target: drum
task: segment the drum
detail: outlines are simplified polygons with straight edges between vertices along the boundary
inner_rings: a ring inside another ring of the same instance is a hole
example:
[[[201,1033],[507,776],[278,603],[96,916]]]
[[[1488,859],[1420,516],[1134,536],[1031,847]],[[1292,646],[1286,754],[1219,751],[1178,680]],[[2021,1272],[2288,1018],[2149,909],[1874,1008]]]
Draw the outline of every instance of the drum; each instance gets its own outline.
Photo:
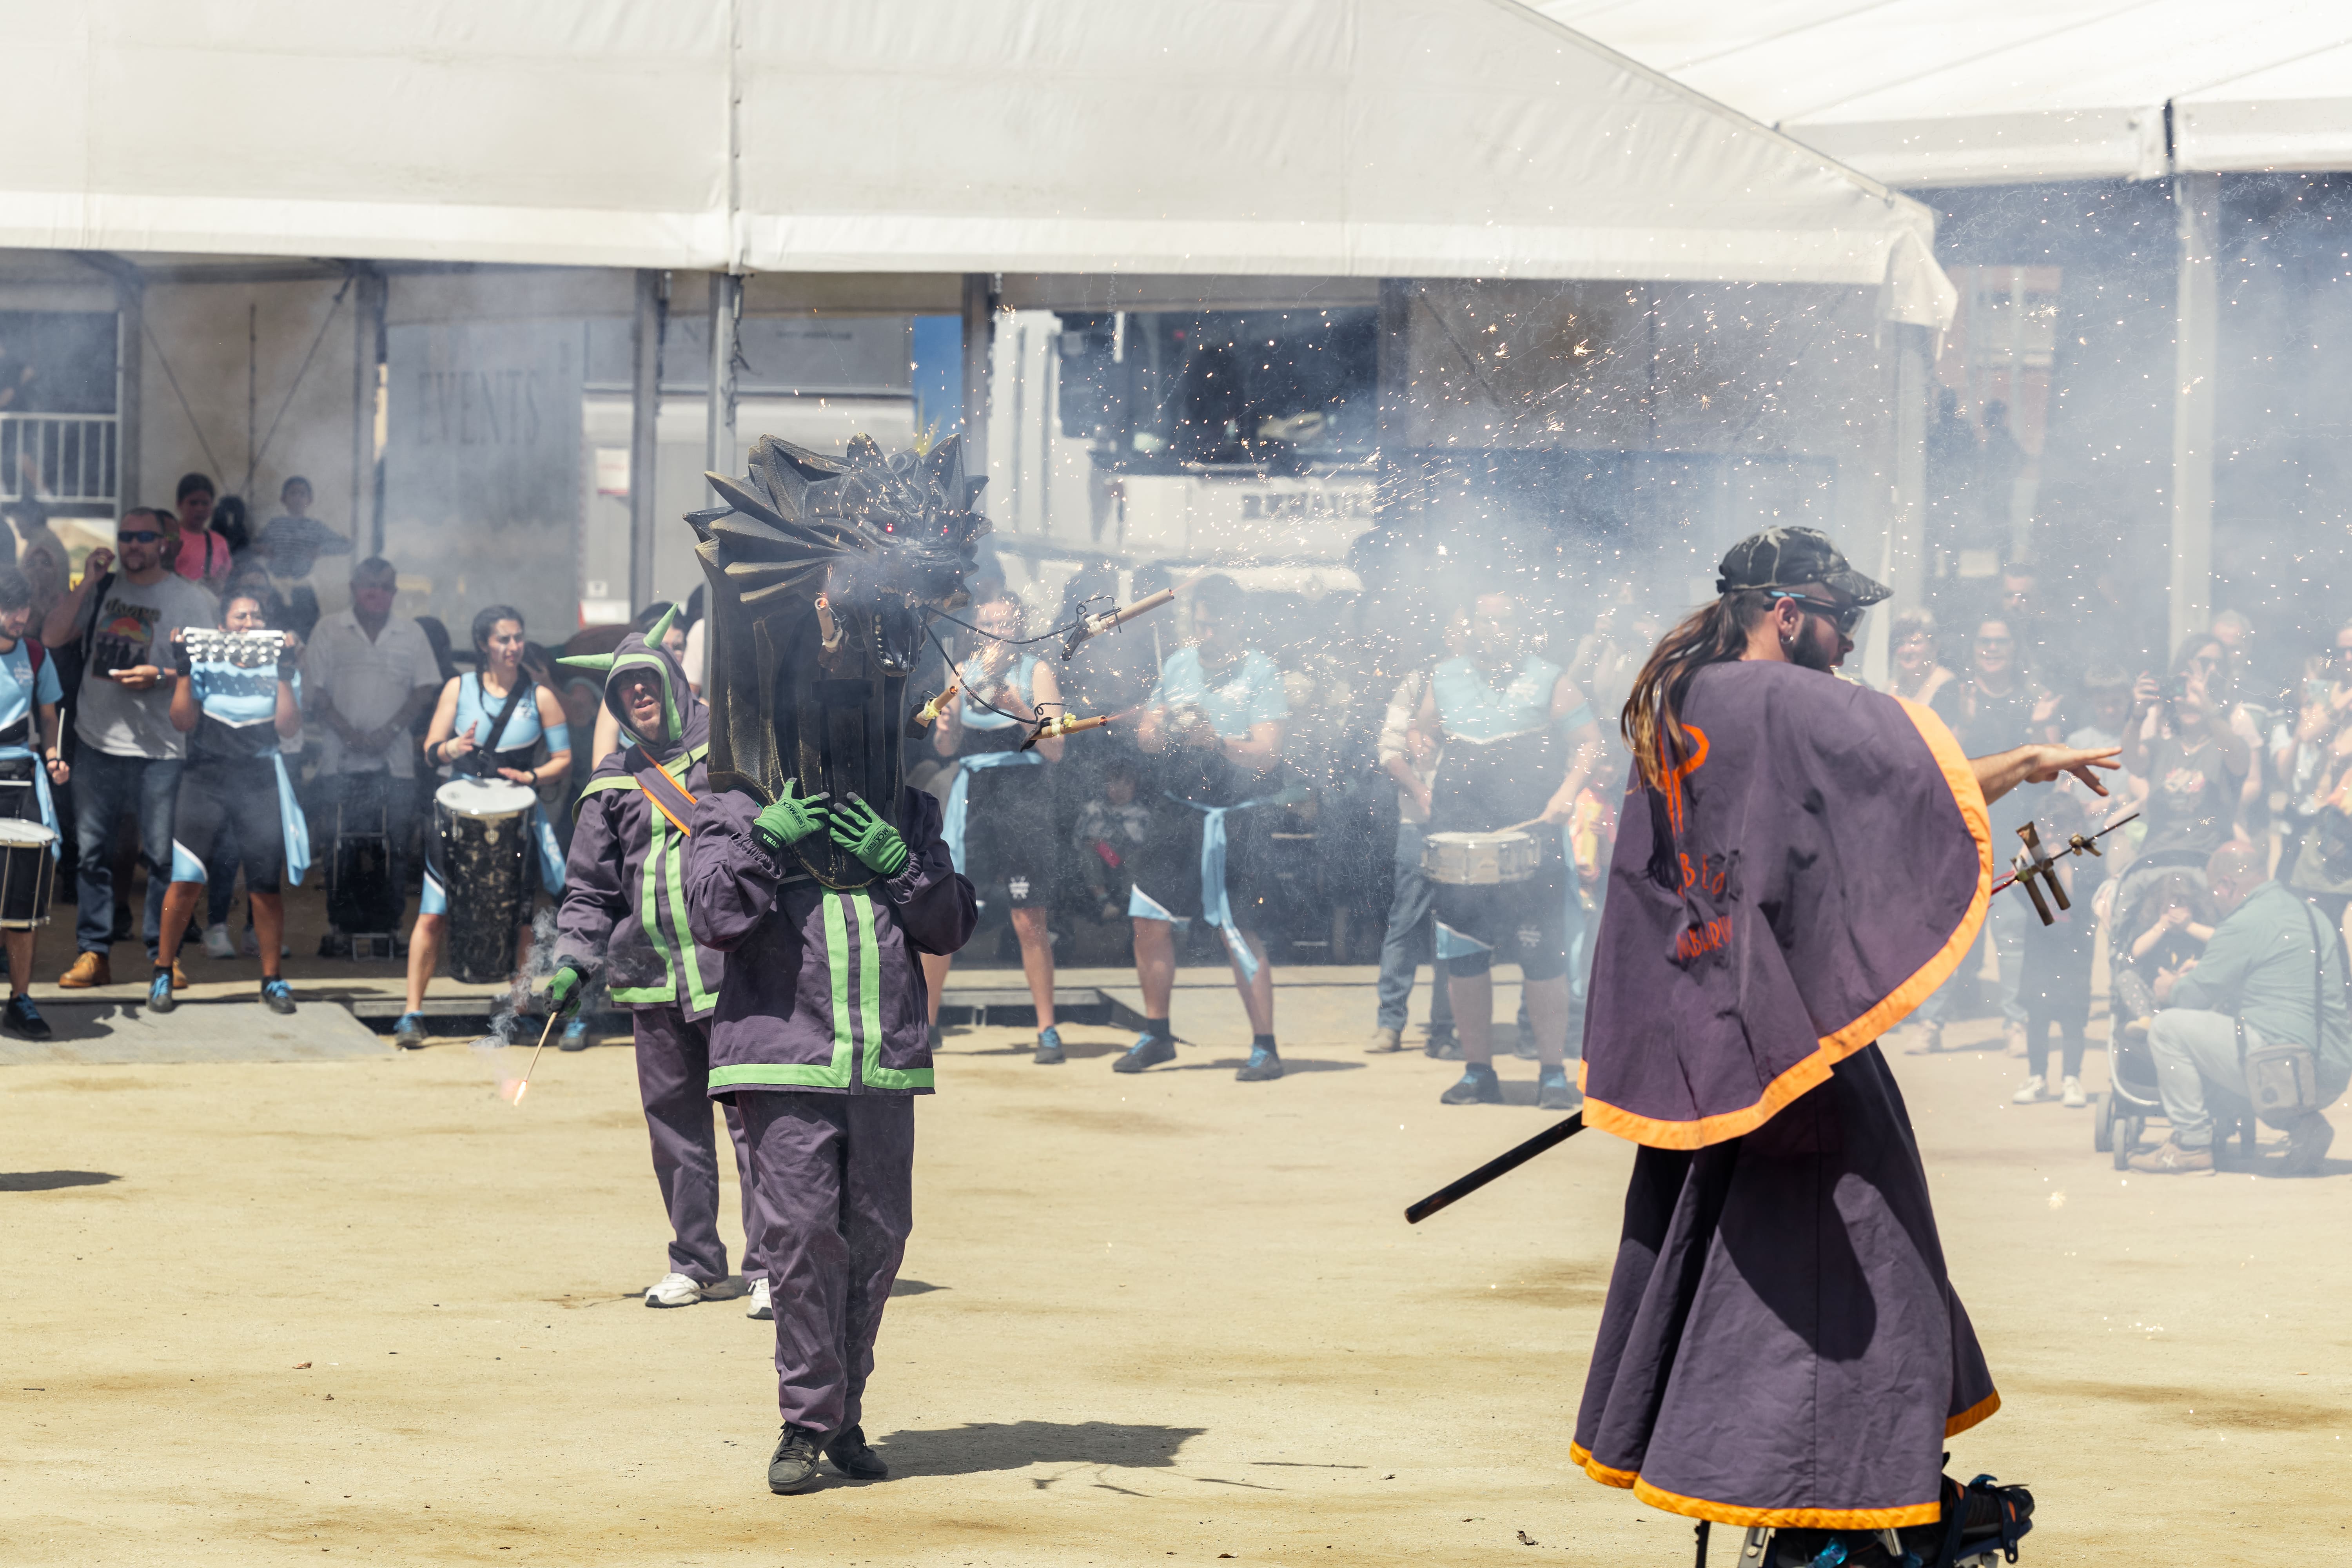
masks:
[[[1541,855],[1536,840],[1524,831],[1498,833],[1443,832],[1426,835],[1423,841],[1422,869],[1433,881],[1447,885],[1495,885],[1528,880],[1538,873]]]
[[[506,982],[513,971],[519,929],[530,915],[532,859],[536,854],[532,817],[538,798],[530,788],[509,781],[465,778],[444,784],[435,795],[435,824],[446,902],[446,958],[451,975],[467,984]]]
[[[0,820],[0,930],[32,930],[48,923],[56,860],[51,851],[58,836],[37,820]]]

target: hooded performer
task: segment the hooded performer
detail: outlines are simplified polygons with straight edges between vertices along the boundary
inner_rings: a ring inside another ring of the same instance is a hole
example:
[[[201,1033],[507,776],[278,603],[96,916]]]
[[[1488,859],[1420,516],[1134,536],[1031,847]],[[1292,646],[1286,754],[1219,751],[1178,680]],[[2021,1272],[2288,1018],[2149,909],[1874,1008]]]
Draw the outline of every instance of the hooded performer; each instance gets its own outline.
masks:
[[[862,1398],[882,1317],[910,1229],[914,1099],[934,1088],[921,954],[950,955],[967,941],[978,916],[973,889],[954,868],[934,798],[902,783],[907,680],[936,610],[963,602],[962,578],[985,522],[970,509],[980,484],[963,478],[958,441],[888,459],[861,436],[843,461],[763,437],[745,481],[708,476],[730,506],[690,515],[712,594],[710,788],[694,804],[686,901],[696,939],[730,955],[710,1027],[709,1093],[736,1105],[744,1123],[773,1300],[782,1433],[767,1470],[771,1490],[789,1494],[817,1484],[820,1454],[845,1477],[871,1481],[888,1473],[862,1434]]]
[[[1813,530],[1776,528],[1740,542],[1723,562],[1717,599],[1667,634],[1639,675],[1622,722],[1637,766],[1627,792],[1594,964],[1583,1069],[1586,1121],[1639,1143],[1622,1232],[1570,1453],[1589,1474],[1657,1508],[1703,1520],[1788,1531],[1849,1532],[1833,1562],[1902,1562],[1876,1531],[1896,1530],[1931,1563],[1943,1544],[1945,1440],[1992,1415],[2000,1402],[1972,1330],[1947,1276],[1919,1154],[1898,1088],[1875,1044],[1960,962],[1985,915],[1995,858],[1985,805],[2021,784],[2073,773],[2104,795],[2091,773],[2115,753],[2034,744],[1971,762],[1928,710],[1834,677],[1864,607],[1888,596]],[[2032,1500],[2011,1487],[1973,1496],[1961,1515],[2000,1515],[2018,1534]],[[1808,1561],[1827,1541],[1790,1539],[1775,1560]]]
[[[604,705],[619,722],[622,749],[603,757],[578,801],[556,937],[557,965],[547,996],[559,1013],[576,1012],[594,980],[603,978],[614,1003],[632,1011],[636,1066],[656,1177],[673,1231],[667,1274],[644,1294],[648,1308],[692,1305],[728,1277],[726,1250],[717,1230],[719,1187],[708,1085],[709,1057],[708,1025],[723,973],[723,958],[692,941],[685,917],[685,851],[696,802],[703,791],[709,711],[689,688],[683,668],[661,644],[669,616],[647,632],[627,636],[613,654],[568,657],[562,664],[604,674]],[[731,1105],[724,1110],[741,1184],[751,1317],[769,1317],[769,1284],[756,1259],[760,1235],[740,1115]]]

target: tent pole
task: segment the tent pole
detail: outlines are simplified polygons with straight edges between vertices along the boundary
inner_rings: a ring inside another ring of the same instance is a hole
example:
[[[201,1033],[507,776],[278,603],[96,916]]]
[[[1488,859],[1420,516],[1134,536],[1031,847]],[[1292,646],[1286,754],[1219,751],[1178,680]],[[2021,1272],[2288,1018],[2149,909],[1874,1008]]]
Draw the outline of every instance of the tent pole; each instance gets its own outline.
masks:
[[[141,488],[142,384],[144,354],[143,284],[134,274],[116,274],[115,282],[118,303],[119,363],[115,502],[117,516],[138,502]]]
[[[1929,404],[1935,391],[1929,355],[1929,328],[1898,322],[1888,324],[1895,345],[1891,506],[1884,565],[1893,602],[1867,623],[1864,679],[1884,689],[1891,677],[1892,616],[1896,610],[1923,606],[1927,598],[1925,525],[1927,483],[1925,452]]]
[[[353,286],[354,353],[352,478],[350,528],[355,549],[365,540],[364,552],[374,557],[382,555],[384,548],[381,476],[377,445],[377,427],[385,351],[385,319],[389,280],[373,268],[360,262]]]
[[[966,273],[963,278],[961,300],[962,332],[962,411],[966,471],[974,476],[990,474],[989,407],[992,338],[997,292],[989,273]],[[993,510],[982,497],[982,510]]]
[[[2173,189],[2178,251],[2170,537],[2170,640],[2173,647],[2207,626],[2210,617],[2213,489],[2213,446],[2216,409],[2217,325],[2217,237],[2220,194],[2218,174],[2190,173],[2175,175]]]
[[[736,361],[741,298],[741,277],[730,273],[709,274],[709,360],[707,415],[706,470],[732,476],[736,468]]]
[[[632,408],[628,494],[630,516],[628,596],[633,610],[643,607],[654,599],[655,518],[660,362],[664,320],[664,273],[658,269],[642,268],[635,273],[632,350]]]

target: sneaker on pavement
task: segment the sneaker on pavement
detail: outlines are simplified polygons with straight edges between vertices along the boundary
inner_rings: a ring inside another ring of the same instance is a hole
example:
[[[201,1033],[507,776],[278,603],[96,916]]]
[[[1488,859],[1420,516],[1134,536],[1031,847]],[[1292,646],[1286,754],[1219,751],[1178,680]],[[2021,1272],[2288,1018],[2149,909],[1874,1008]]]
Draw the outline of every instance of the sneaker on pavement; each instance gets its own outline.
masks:
[[[2190,1148],[2168,1140],[2157,1149],[2132,1155],[2127,1164],[2131,1170],[2148,1173],[2193,1176],[2211,1176],[2214,1173],[2213,1154],[2210,1147]]]
[[[2084,1108],[2087,1104],[2087,1097],[2078,1077],[2067,1076],[2062,1079],[2062,1102],[2066,1108],[2076,1109]]]
[[[818,1435],[788,1425],[783,1426],[768,1467],[768,1483],[772,1493],[787,1495],[805,1490],[822,1479],[816,1468],[820,1453]]]
[[[1441,1060],[1463,1060],[1463,1056],[1458,1037],[1450,1033],[1432,1035],[1424,1044],[1423,1054],[1427,1058]]]
[[[1267,1047],[1254,1046],[1247,1062],[1234,1073],[1236,1081],[1246,1082],[1267,1081],[1280,1079],[1283,1075],[1283,1065],[1276,1051]]]
[[[576,1015],[563,1026],[558,1043],[560,1051],[576,1052],[589,1047],[592,1043],[584,1016]]]
[[[1564,1068],[1545,1071],[1538,1079],[1537,1104],[1538,1109],[1549,1110],[1573,1110],[1580,1104],[1581,1096],[1571,1083]]]
[[[1121,1073],[1135,1073],[1175,1058],[1176,1049],[1173,1040],[1149,1033],[1138,1037],[1129,1050],[1112,1063],[1113,1070]]]
[[[674,1270],[645,1291],[645,1304],[650,1308],[672,1308],[697,1304],[702,1300],[704,1291],[700,1283]]]
[[[218,960],[227,960],[236,955],[226,922],[217,922],[205,927],[203,935],[203,947],[208,958]]]
[[[1057,1026],[1049,1026],[1038,1032],[1033,1065],[1063,1065],[1066,1059]]]
[[[17,994],[12,996],[0,1013],[0,1025],[27,1038],[40,1040],[51,1038],[52,1028],[40,1015],[28,994]]]
[[[1369,1054],[1383,1054],[1402,1050],[1402,1028],[1381,1026],[1373,1030],[1364,1047]]]
[[[167,1014],[174,1009],[177,1005],[173,993],[173,973],[171,969],[160,968],[154,972],[147,999],[148,1010],[159,1014]]]
[[[826,1443],[824,1448],[824,1458],[845,1476],[856,1480],[879,1480],[888,1478],[888,1467],[866,1442],[861,1426],[853,1425]]]
[[[2030,1104],[2037,1102],[2046,1098],[2046,1080],[2041,1074],[2029,1076],[2012,1096],[2012,1104]]]
[[[2004,1028],[2005,1047],[2007,1055],[2014,1058],[2024,1058],[2029,1055],[2026,1027],[2022,1025],[2012,1022],[2007,1024]]]
[[[1499,1080],[1490,1064],[1466,1064],[1463,1077],[1441,1095],[1441,1104],[1454,1105],[1479,1103],[1497,1104],[1503,1102]]]
[[[112,984],[109,955],[100,952],[84,952],[78,954],[72,964],[58,982],[61,988],[72,989],[100,987]]]
[[[773,1313],[770,1282],[766,1278],[761,1278],[752,1281],[748,1293],[749,1305],[746,1311],[747,1318],[761,1321],[772,1321]]]
[[[289,984],[279,976],[263,979],[259,989],[260,1000],[272,1013],[289,1016],[297,1011],[296,1001]]]
[[[2289,1146],[2279,1165],[2280,1173],[2292,1176],[2314,1175],[2319,1173],[2334,1137],[2333,1127],[2321,1112],[2313,1111],[2306,1114],[2290,1131]]]
[[[331,930],[320,937],[317,955],[321,958],[350,958],[352,952],[351,937],[338,931]]]
[[[1943,1031],[1941,1023],[1937,1021],[1926,1021],[1921,1024],[1918,1043],[1915,1048],[1916,1054],[1936,1054],[1941,1051],[1943,1045]]]
[[[429,1035],[423,1013],[411,1011],[402,1014],[396,1021],[393,1036],[395,1046],[406,1049],[415,1049],[424,1047]]]

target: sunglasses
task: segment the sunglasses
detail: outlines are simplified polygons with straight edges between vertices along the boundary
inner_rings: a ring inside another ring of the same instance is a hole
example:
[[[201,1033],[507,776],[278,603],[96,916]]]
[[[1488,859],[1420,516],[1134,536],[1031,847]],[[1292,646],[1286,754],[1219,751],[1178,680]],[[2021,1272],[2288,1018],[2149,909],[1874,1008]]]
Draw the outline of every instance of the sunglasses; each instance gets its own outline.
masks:
[[[117,538],[118,543],[152,543],[159,542],[163,536],[161,532],[153,531],[125,531],[118,532]]]
[[[1841,636],[1849,635],[1866,612],[1866,606],[1835,604],[1796,595],[1781,595],[1781,598],[1797,605],[1829,620]]]

